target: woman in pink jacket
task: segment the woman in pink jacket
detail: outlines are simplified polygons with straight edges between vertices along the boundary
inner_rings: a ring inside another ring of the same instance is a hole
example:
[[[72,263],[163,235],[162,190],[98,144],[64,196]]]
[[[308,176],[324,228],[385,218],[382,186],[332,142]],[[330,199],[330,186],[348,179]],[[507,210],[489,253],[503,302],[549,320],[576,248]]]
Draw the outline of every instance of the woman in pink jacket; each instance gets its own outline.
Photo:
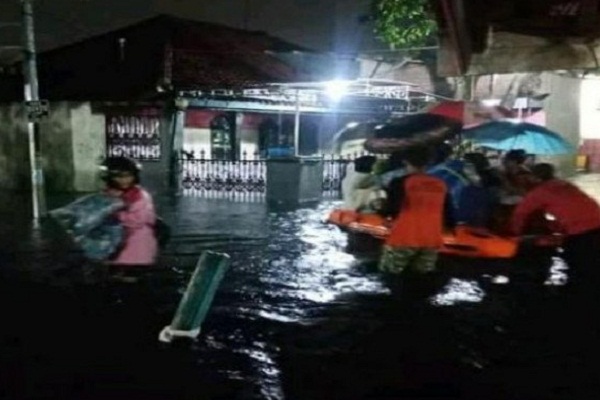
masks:
[[[108,158],[103,164],[105,172],[104,179],[107,185],[106,192],[111,195],[120,197],[124,200],[125,208],[117,213],[116,217],[125,229],[125,236],[123,246],[109,264],[122,267],[147,266],[154,264],[156,259],[158,246],[154,228],[156,221],[156,213],[151,195],[139,185],[140,181],[140,167],[138,163],[126,157]]]

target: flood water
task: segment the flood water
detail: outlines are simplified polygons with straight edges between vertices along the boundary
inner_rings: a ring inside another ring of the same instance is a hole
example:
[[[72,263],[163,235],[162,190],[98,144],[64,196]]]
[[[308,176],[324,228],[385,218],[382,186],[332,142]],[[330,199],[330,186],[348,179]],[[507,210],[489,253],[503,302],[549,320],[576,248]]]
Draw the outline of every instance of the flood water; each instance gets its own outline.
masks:
[[[76,271],[81,260],[69,250],[50,225],[33,232],[28,225],[27,200],[6,197],[0,209],[0,317],[0,399],[394,399],[432,398],[513,399],[591,399],[600,394],[595,348],[594,310],[575,309],[563,293],[569,270],[557,254],[531,251],[513,261],[441,259],[442,287],[428,302],[402,303],[389,289],[393,283],[376,272],[372,259],[354,257],[345,252],[345,235],[321,220],[334,203],[323,203],[319,208],[285,212],[270,212],[262,205],[187,198],[159,199],[160,213],[172,225],[174,237],[161,258],[161,269],[145,275],[139,284],[80,285]],[[167,345],[157,342],[159,331],[168,325],[198,257],[204,249],[229,253],[233,260],[197,341],[183,341]],[[532,271],[547,273],[547,286],[537,288],[521,283],[520,277]],[[595,189],[597,178],[582,183]],[[65,199],[50,199],[51,204],[59,205]]]

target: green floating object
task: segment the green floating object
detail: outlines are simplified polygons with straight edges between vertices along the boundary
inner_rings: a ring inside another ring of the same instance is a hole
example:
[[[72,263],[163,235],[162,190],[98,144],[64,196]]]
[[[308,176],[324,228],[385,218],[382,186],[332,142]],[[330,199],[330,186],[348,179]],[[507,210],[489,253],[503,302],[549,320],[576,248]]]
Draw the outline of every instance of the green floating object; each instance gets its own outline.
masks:
[[[180,302],[171,324],[163,329],[159,336],[159,341],[169,343],[174,339],[180,337],[195,338],[199,335],[202,324],[209,310],[219,285],[223,278],[226,271],[230,264],[230,257],[226,254],[208,251],[203,253],[198,262],[195,270],[188,284],[188,286]]]

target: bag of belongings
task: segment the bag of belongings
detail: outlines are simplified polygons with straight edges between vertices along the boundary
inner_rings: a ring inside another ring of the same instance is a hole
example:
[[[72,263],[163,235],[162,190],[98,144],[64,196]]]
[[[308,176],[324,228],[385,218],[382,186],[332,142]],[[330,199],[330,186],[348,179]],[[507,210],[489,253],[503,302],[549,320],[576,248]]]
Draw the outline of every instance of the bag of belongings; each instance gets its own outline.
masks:
[[[114,213],[124,208],[124,203],[122,199],[99,193],[83,197],[68,205],[52,211],[48,213],[69,233],[75,243],[83,252],[86,257],[92,260],[101,261],[108,259],[117,252],[124,239],[124,229],[114,217]]]

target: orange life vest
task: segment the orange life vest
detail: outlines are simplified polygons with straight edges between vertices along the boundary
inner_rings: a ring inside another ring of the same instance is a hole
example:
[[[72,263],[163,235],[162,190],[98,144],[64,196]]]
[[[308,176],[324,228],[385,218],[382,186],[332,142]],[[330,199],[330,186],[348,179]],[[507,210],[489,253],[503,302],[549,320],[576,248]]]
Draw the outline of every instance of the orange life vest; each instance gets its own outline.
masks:
[[[387,245],[395,247],[438,248],[442,246],[444,203],[447,192],[446,184],[441,179],[422,173],[418,173],[407,177],[404,181],[404,194],[399,215],[395,219],[389,236],[386,241]]]

